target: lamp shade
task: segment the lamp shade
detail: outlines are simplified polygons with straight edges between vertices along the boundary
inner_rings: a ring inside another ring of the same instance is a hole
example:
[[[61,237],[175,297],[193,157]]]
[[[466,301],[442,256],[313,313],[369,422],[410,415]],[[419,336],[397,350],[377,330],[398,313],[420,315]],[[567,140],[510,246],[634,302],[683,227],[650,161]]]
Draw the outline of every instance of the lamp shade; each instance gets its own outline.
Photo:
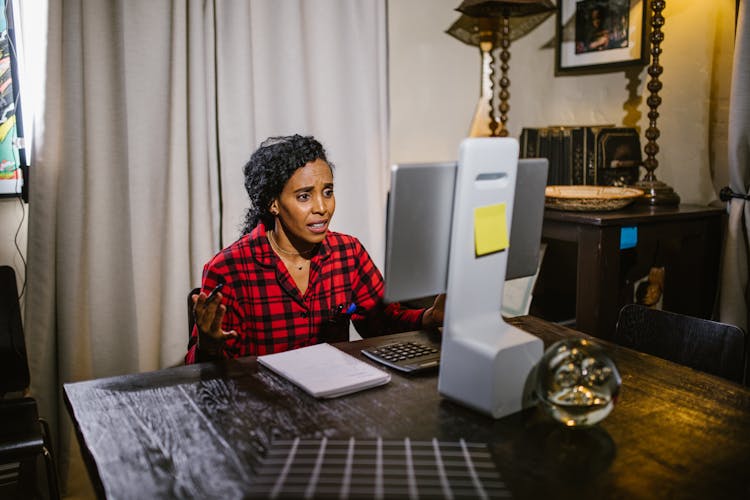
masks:
[[[466,15],[461,15],[445,32],[469,46],[479,46],[480,38],[480,18],[473,17]],[[510,17],[509,22],[510,40],[514,41],[522,37],[531,31],[553,14],[553,11],[546,11],[522,17]],[[499,46],[499,42],[501,38],[500,19],[493,19],[496,25],[492,32],[493,38],[493,46]]]
[[[458,11],[469,16],[476,17],[501,17],[508,16],[513,17],[522,16],[526,16],[554,10],[556,7],[552,0],[465,0],[455,9]]]

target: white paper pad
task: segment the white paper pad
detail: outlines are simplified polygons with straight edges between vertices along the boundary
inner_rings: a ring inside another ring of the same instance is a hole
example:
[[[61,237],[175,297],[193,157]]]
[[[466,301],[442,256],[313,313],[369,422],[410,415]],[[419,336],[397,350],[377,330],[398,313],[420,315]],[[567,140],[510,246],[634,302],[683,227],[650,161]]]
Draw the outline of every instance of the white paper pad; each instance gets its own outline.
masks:
[[[390,374],[356,358],[326,343],[324,343],[287,351],[257,357],[259,363],[291,381],[313,396],[320,398],[333,398],[388,383],[391,378]]]

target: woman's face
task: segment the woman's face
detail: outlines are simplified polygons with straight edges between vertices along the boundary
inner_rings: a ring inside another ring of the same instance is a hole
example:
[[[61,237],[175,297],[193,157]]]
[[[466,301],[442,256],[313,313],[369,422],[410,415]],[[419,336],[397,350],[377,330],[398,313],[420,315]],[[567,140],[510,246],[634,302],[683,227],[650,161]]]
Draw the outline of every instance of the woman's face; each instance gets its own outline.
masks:
[[[318,159],[296,170],[286,183],[281,193],[272,203],[271,210],[276,216],[276,233],[284,236],[293,246],[320,243],[324,238],[335,209],[335,202],[333,176],[331,169],[325,161]]]

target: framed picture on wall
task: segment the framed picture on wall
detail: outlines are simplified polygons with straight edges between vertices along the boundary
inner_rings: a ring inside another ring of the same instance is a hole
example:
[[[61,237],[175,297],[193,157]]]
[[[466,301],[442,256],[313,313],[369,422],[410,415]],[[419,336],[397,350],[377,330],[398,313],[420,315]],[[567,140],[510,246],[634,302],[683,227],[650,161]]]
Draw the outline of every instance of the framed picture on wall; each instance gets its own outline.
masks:
[[[611,71],[630,66],[646,65],[649,61],[649,55],[647,39],[647,0],[558,0],[556,58],[556,75],[589,73]]]
[[[0,197],[11,197],[22,196],[26,199],[28,185],[24,184],[26,167],[25,150],[22,146],[23,130],[19,94],[16,45],[15,44],[15,32],[13,24],[13,8],[12,0],[0,0]]]

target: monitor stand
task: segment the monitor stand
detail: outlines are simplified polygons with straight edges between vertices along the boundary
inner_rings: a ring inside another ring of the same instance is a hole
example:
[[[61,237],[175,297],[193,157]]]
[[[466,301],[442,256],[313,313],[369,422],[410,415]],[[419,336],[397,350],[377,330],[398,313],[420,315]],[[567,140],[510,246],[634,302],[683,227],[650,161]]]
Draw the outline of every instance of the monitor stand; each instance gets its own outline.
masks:
[[[443,396],[496,418],[520,411],[524,405],[524,393],[528,378],[543,353],[544,347],[540,339],[504,322],[500,314],[508,253],[507,249],[477,257],[475,249],[474,208],[503,203],[506,211],[506,230],[510,231],[515,190],[518,155],[518,141],[510,138],[468,138],[460,145],[454,202],[445,312],[438,389]]]

